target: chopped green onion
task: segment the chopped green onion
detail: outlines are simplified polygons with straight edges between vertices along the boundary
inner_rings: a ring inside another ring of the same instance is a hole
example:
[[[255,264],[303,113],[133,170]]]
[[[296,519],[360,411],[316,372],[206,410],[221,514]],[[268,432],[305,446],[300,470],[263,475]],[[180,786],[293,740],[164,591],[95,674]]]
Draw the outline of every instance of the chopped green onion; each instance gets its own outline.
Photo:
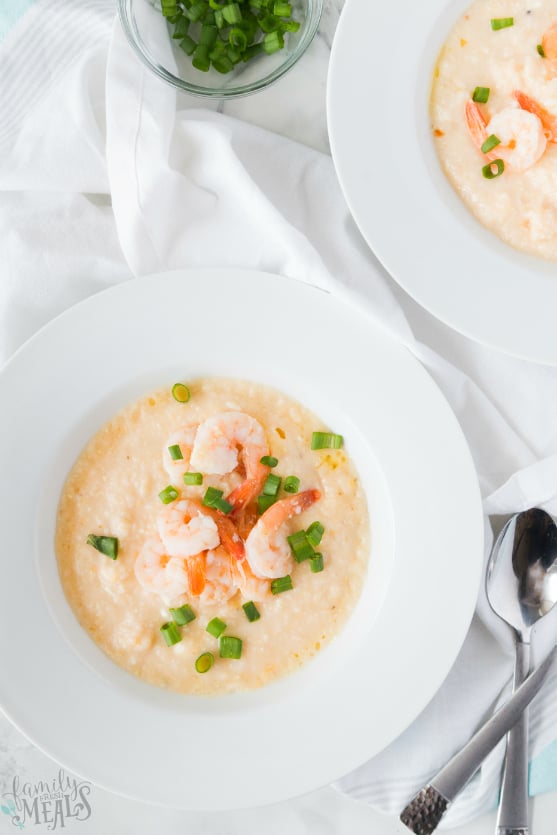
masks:
[[[290,575],[286,575],[286,576],[272,580],[271,583],[271,592],[275,595],[283,592],[289,590],[293,589],[292,579]]]
[[[220,0],[209,0],[209,7],[215,11],[221,10],[223,6],[224,4],[225,6],[225,0],[223,0],[221,3]]]
[[[178,643],[182,641],[182,637],[176,625],[173,621],[171,621],[164,624],[159,628],[167,645],[171,646]]]
[[[242,652],[242,640],[238,638],[230,636],[222,636],[219,641],[219,653],[220,657],[225,658],[240,659]]]
[[[233,64],[229,57],[225,53],[219,57],[212,60],[212,64],[215,70],[222,74],[226,74],[233,69]]]
[[[296,476],[287,476],[284,481],[283,488],[285,492],[296,494],[299,490],[300,484],[300,479]]]
[[[170,608],[169,611],[175,623],[179,626],[184,626],[196,619],[196,616],[189,604],[185,604],[178,608]]]
[[[239,3],[231,3],[222,7],[221,10],[225,20],[228,24],[232,25],[236,24],[242,20],[242,13],[238,4]]]
[[[229,33],[229,41],[231,45],[237,48],[241,51],[245,50],[248,44],[248,39],[246,33],[241,29],[237,27],[232,27]]]
[[[183,476],[184,483],[189,486],[196,485],[203,485],[203,477],[202,473],[186,472]]]
[[[207,45],[199,43],[196,47],[192,59],[192,65],[197,69],[204,72],[208,71],[210,67],[210,61],[208,53],[209,49]]]
[[[482,172],[483,176],[487,179],[493,179],[499,176],[503,173],[504,169],[504,162],[500,158],[489,163],[482,168]],[[494,165],[496,167],[496,171],[492,170]]]
[[[179,43],[180,48],[189,56],[193,54],[197,45],[195,41],[188,35]],[[186,400],[182,402],[187,402]]]
[[[474,91],[472,96],[472,100],[477,103],[487,103],[490,93],[490,88],[484,87],[476,87]]]
[[[510,27],[514,25],[514,18],[512,17],[507,18],[491,19],[491,27],[494,31]]]
[[[314,550],[311,544],[308,540],[306,532],[302,530],[286,537],[289,544],[295,560],[299,563],[309,558],[314,554]]]
[[[316,546],[320,544],[325,530],[324,526],[319,521],[315,521],[306,529],[306,536],[308,540],[312,546]]]
[[[183,15],[180,15],[174,27],[174,32],[172,36],[173,39],[181,39],[185,37],[188,33],[190,22],[188,18]]]
[[[176,0],[161,0],[161,8],[163,16],[167,17],[167,18],[175,16],[178,14],[178,9]]]
[[[481,146],[482,153],[487,153],[497,146],[501,141],[495,134],[490,134]]]
[[[207,623],[206,631],[214,637],[218,639],[225,630],[227,625],[226,623],[217,617],[215,617]]]
[[[310,566],[311,572],[316,573],[323,571],[324,565],[323,556],[320,552],[316,552],[310,559]]]
[[[546,55],[544,50],[542,44],[538,44],[536,48],[538,53],[542,58],[546,58]]]
[[[273,15],[280,17],[290,17],[292,13],[292,7],[290,3],[279,2],[275,2],[273,9]]]
[[[199,44],[204,45],[210,48],[214,45],[217,39],[218,35],[217,29],[215,25],[208,25],[204,23],[201,29],[199,37]]]
[[[281,25],[281,21],[278,20],[273,14],[267,14],[260,18],[259,23],[261,30],[266,33],[269,33],[277,31]]]
[[[177,444],[168,447],[168,451],[172,460],[183,460],[183,455],[180,446]]]
[[[210,670],[214,663],[214,657],[212,653],[208,652],[204,652],[196,659],[195,664],[195,668],[198,673],[205,673]]]
[[[113,560],[117,560],[119,543],[117,537],[89,534],[85,543],[90,545],[104,555]]]
[[[205,2],[200,1],[193,4],[189,9],[185,9],[184,14],[188,17],[190,21],[194,23],[199,21],[204,15],[206,11],[206,7]]]
[[[278,496],[260,495],[257,500],[258,506],[258,512],[260,516],[271,506],[278,500]]]
[[[158,494],[160,499],[164,504],[168,504],[174,501],[179,496],[178,492],[172,485],[168,485],[168,486]]]
[[[265,35],[263,42],[263,49],[268,55],[273,54],[284,47],[284,37],[280,31],[274,31]]]
[[[219,510],[223,513],[228,514],[233,509],[233,505],[226,501],[223,497],[223,491],[209,486],[202,500],[203,505]]]
[[[282,478],[276,475],[271,473],[267,477],[265,482],[263,486],[263,495],[270,496],[275,496],[278,494],[282,480]]]
[[[295,32],[299,31],[301,25],[299,21],[291,20],[289,21],[281,21],[281,30],[284,32]]]
[[[338,449],[342,447],[343,443],[343,438],[340,434],[321,432],[313,432],[312,436],[311,447],[312,450],[331,448],[332,449]]]
[[[267,456],[263,456],[260,460],[260,463],[264,465],[272,468],[277,466],[278,464],[278,459],[272,456],[266,455]]]
[[[261,616],[258,610],[253,601],[250,601],[243,604],[242,607],[247,617],[248,621],[253,622],[261,618]]]
[[[172,395],[174,399],[178,402],[183,403],[188,402],[190,398],[190,392],[189,388],[185,385],[181,383],[175,383],[172,388]]]

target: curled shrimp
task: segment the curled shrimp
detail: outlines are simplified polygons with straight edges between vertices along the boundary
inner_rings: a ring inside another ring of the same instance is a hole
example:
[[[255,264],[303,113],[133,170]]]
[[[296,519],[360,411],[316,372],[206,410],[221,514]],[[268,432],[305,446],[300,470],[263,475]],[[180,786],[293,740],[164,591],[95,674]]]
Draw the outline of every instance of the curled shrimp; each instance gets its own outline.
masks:
[[[509,107],[500,111],[487,121],[477,104],[471,100],[467,100],[465,108],[465,121],[472,140],[479,150],[489,136],[495,135],[501,143],[483,155],[490,161],[502,159],[509,171],[520,172],[532,167],[545,152],[547,142],[542,123],[537,115],[525,109]]]
[[[257,420],[246,413],[230,411],[217,414],[208,418],[199,426],[191,455],[191,466],[205,473],[222,475],[232,472],[241,467],[245,473],[245,481],[227,497],[236,511],[244,508],[260,489],[270,469],[259,460],[268,453],[268,446],[263,428]]]
[[[166,505],[160,512],[157,521],[159,535],[169,556],[186,558],[194,556],[201,552],[217,547],[220,542],[220,536],[216,522],[199,503],[189,499],[182,499]]]
[[[190,458],[197,430],[197,424],[193,424],[176,431],[168,438],[163,448],[162,455],[163,465],[170,479],[170,483],[176,486],[183,486],[183,474],[189,471],[190,463]],[[169,447],[178,446],[183,457],[178,459],[173,459],[170,454]]]
[[[557,143],[557,118],[554,116],[538,102],[521,91],[515,90],[513,95],[520,108],[536,115],[542,124],[547,141],[553,143]]]
[[[187,573],[184,560],[179,558],[169,556],[161,540],[156,537],[145,542],[136,559],[134,567],[135,575],[141,586],[148,591],[166,596],[170,599],[175,599],[188,592],[189,586]]]
[[[545,58],[553,71],[554,75],[557,71],[557,22],[554,22],[545,32],[542,38],[541,44]]]
[[[237,562],[224,548],[220,547],[209,551],[206,555],[204,574],[205,583],[202,591],[199,595],[199,600],[206,604],[217,604],[227,602],[237,591]]]
[[[265,511],[253,528],[246,541],[246,558],[253,573],[259,578],[278,578],[288,574],[292,566],[291,550],[282,526],[289,519],[301,513],[317,501],[321,495],[318,490],[312,489],[278,501]]]

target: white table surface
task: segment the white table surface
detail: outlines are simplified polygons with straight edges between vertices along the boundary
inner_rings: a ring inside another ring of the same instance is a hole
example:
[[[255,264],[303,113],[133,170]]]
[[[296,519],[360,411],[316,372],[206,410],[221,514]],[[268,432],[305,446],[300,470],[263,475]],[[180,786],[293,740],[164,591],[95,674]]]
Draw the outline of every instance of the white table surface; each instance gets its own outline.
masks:
[[[155,807],[122,798],[92,786],[88,799],[91,814],[86,819],[64,818],[64,831],[72,835],[146,835],[151,833],[209,835],[303,835],[390,835],[409,832],[394,816],[385,816],[358,802],[347,799],[328,787],[306,796],[273,806],[224,814],[189,813]],[[326,79],[331,43],[344,0],[325,0],[325,7],[319,32],[309,51],[291,73],[266,92],[224,104],[215,104],[214,108],[290,137],[327,153],[329,149],[325,111]],[[14,782],[32,798],[59,777],[59,766],[32,745],[0,713],[0,805],[5,804]],[[418,338],[425,342],[434,334],[437,351],[442,344],[446,358],[455,361],[466,371],[467,362],[477,362],[478,349],[423,311],[393,282],[393,288]],[[557,792],[536,797],[532,803],[532,832],[536,835],[554,835],[557,816]],[[476,835],[494,831],[495,817],[494,813],[483,817],[464,827],[452,830],[457,835]],[[62,828],[62,819],[47,819],[26,819],[25,830],[40,833]],[[0,833],[10,833],[19,830],[9,816],[0,812]],[[181,105],[207,107],[205,102],[183,98]]]

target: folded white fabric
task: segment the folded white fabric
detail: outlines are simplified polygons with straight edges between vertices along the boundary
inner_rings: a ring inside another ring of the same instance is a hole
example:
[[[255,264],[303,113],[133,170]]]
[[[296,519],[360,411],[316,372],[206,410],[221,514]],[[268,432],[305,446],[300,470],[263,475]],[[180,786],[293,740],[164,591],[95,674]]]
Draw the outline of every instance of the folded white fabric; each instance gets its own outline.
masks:
[[[17,105],[17,75],[33,60],[24,46],[33,20],[22,20],[0,47],[0,59],[12,62],[11,78],[1,77],[0,106],[8,116],[0,160],[0,236],[6,279],[0,286],[1,359],[6,359],[23,340],[58,311],[109,284],[138,275],[184,267],[209,266],[258,268],[313,283],[364,305],[382,326],[410,347],[431,372],[459,418],[477,467],[487,514],[499,515],[539,504],[557,515],[557,438],[552,423],[557,404],[557,369],[537,367],[473,344],[431,319],[394,286],[362,241],[342,199],[330,157],[252,125],[177,100],[175,93],[141,67],[116,24],[107,60],[113,6],[108,0],[91,0],[73,7],[71,19],[80,33],[79,49],[56,60],[49,48],[34,68],[36,86],[32,106]],[[337,789],[387,812],[398,813],[410,796],[459,748],[507,691],[512,663],[510,636],[490,613],[482,593],[468,638],[443,687],[415,723],[384,752],[338,783]],[[445,822],[456,825],[495,805],[503,751],[499,745],[453,807]],[[557,737],[557,709],[551,705],[556,673],[532,708],[532,756]],[[38,0],[28,15],[42,15],[42,32],[66,25],[67,1]],[[52,68],[41,82],[40,68]]]

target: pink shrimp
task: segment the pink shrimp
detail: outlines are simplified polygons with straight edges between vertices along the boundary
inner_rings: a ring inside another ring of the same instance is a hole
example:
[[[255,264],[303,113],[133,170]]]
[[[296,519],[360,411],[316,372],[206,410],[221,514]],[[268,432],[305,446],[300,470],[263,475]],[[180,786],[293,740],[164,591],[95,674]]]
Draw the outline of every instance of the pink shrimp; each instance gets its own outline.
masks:
[[[478,105],[471,100],[467,100],[465,108],[465,121],[473,142],[480,151],[488,136],[495,135],[500,141],[492,150],[482,152],[488,161],[502,159],[509,170],[517,172],[524,171],[536,163],[544,153],[547,142],[542,123],[539,116],[525,109],[507,108],[500,111],[487,121]]]
[[[183,479],[184,473],[188,472],[190,468],[190,458],[198,426],[197,424],[192,424],[174,432],[165,442],[162,452],[162,457],[163,465],[170,479],[170,483],[176,486],[183,487]],[[179,447],[182,458],[173,458],[170,453],[168,448]]]
[[[147,591],[159,594],[171,599],[176,599],[188,592],[188,576],[183,559],[170,557],[160,539],[154,538],[145,542],[136,559],[134,567],[136,577],[141,586]]]
[[[553,115],[537,101],[519,90],[514,90],[513,95],[522,110],[528,111],[536,116],[542,124],[547,141],[553,143],[557,143],[557,118]]]
[[[321,498],[319,490],[311,489],[278,501],[265,511],[253,528],[246,540],[246,559],[254,575],[261,578],[277,578],[288,574],[292,566],[292,557],[283,526],[286,521],[300,514]]]

